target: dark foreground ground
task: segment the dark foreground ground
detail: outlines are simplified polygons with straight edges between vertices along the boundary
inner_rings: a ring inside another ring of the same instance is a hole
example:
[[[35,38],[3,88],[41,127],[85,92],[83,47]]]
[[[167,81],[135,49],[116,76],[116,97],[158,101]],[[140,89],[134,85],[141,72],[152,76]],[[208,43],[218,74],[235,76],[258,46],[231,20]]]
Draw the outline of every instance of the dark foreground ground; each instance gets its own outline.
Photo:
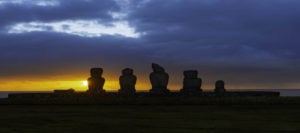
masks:
[[[225,133],[229,132],[238,133],[265,133],[272,132],[283,133],[287,132],[300,133],[300,106],[296,105],[235,105],[231,106],[213,105],[126,105],[39,105],[0,105],[0,133],[15,132],[29,132],[58,133],[63,132],[68,133],[81,132],[79,133],[94,132],[144,132],[154,133],[167,132],[174,132],[187,133],[191,132],[200,133]]]

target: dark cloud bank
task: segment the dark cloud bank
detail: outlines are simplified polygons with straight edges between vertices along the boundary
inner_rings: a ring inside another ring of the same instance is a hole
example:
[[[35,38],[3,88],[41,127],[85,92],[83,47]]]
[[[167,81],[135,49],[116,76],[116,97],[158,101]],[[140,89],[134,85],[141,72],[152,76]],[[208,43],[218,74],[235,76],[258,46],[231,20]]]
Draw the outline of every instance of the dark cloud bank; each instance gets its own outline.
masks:
[[[120,5],[111,0],[91,1],[81,1],[61,0],[59,6],[45,7],[17,4],[8,4],[0,6],[0,63],[0,74],[1,78],[24,76],[45,76],[71,74],[79,72],[88,72],[89,67],[101,66],[117,78],[122,68],[129,66],[135,69],[140,77],[146,79],[150,71],[150,62],[156,62],[164,66],[173,77],[171,83],[179,82],[181,84],[183,69],[197,69],[205,82],[211,83],[218,79],[223,79],[234,86],[246,86],[285,87],[298,88],[300,69],[299,50],[300,16],[299,0],[293,0],[242,0],[169,0],[131,1],[128,8],[128,16],[121,19],[129,22],[130,26],[134,27],[138,33],[144,33],[138,38],[130,38],[117,35],[106,35],[99,37],[83,37],[53,32],[31,32],[19,34],[11,34],[7,33],[8,28],[15,23],[36,21],[45,22],[51,22],[74,19],[87,20],[100,18],[104,24],[116,21],[109,13],[121,11]]]

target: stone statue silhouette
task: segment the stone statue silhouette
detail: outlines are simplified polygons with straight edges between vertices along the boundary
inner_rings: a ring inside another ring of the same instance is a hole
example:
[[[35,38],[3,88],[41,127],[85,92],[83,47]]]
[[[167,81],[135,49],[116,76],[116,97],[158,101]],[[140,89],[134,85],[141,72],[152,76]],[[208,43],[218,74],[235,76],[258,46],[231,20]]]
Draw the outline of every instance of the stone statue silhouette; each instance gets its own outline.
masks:
[[[215,93],[221,94],[219,93],[225,93],[226,92],[225,87],[225,82],[222,80],[218,80],[217,82],[216,80],[215,87]]]
[[[198,78],[198,71],[194,70],[187,70],[189,71],[184,71],[184,75],[183,88],[179,91],[186,94],[194,94],[201,93],[202,91],[201,87],[202,83],[202,79],[200,78]]]
[[[91,76],[92,77],[88,78],[88,89],[89,87],[88,92],[91,93],[98,93],[105,92],[105,90],[103,88],[105,81],[106,80],[102,77],[103,69],[101,68],[92,68],[90,71]]]
[[[126,68],[122,70],[122,74],[119,79],[120,87],[119,92],[122,94],[134,94],[136,92],[135,87],[136,81],[137,79],[135,75],[133,75],[133,69],[127,68]]]
[[[152,67],[153,71],[150,75],[150,79],[152,87],[153,88],[149,91],[152,93],[159,94],[164,94],[169,92],[169,90],[167,88],[168,83],[169,79],[169,75],[165,72],[164,68],[157,64],[153,63],[152,62]]]

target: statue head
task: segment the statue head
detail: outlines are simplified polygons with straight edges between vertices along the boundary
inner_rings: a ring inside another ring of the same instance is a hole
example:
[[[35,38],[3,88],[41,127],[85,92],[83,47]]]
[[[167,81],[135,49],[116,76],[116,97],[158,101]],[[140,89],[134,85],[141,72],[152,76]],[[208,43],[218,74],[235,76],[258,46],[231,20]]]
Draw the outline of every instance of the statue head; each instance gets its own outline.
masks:
[[[188,78],[193,79],[198,78],[198,71],[196,70],[186,70],[188,71],[184,71],[184,78]]]
[[[133,75],[133,69],[127,68],[126,68],[122,70],[122,75]]]
[[[157,64],[153,63],[152,64],[152,68],[154,72],[164,72],[165,71],[164,68]]]
[[[103,72],[103,69],[101,68],[91,68],[90,73],[92,78],[93,77],[101,77]]]
[[[217,82],[216,80],[215,87],[217,88],[221,88],[221,89],[225,88],[225,82],[222,80],[218,80]]]

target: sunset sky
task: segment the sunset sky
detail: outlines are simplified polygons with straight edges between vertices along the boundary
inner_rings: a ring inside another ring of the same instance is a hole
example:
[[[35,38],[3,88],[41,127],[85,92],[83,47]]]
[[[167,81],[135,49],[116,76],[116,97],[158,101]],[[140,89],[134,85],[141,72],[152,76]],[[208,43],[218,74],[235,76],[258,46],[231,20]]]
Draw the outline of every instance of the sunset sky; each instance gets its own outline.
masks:
[[[119,90],[118,80],[122,69],[129,67],[134,69],[134,73],[138,77],[137,90],[150,90],[150,84],[149,77],[152,61],[164,67],[170,76],[169,88],[174,90],[182,88],[183,70],[198,70],[199,76],[203,81],[203,90],[213,89],[214,81],[221,79],[225,81],[228,89],[291,89],[300,88],[300,13],[300,0],[0,0],[0,91],[50,91],[54,89],[67,89],[72,88],[83,91],[88,88],[82,83],[89,77],[89,68],[94,67],[102,67],[104,71],[103,76],[106,80],[104,90]]]

